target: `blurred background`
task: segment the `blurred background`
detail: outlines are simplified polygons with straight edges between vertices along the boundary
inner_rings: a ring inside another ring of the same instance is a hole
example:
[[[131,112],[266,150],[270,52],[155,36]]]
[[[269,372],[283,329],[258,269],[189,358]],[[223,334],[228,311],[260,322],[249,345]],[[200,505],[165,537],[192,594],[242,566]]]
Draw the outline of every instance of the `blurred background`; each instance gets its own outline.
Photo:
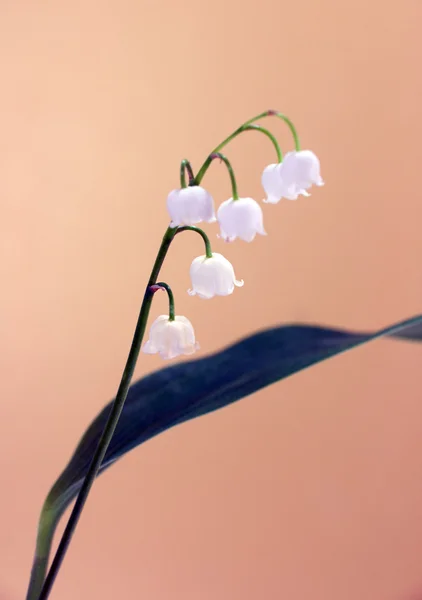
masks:
[[[46,495],[91,419],[115,394],[127,354],[145,283],[167,222],[166,194],[178,184],[179,161],[186,156],[197,169],[210,150],[243,121],[270,107],[286,112],[297,125],[303,146],[319,155],[326,187],[313,190],[312,197],[263,208],[268,237],[227,245],[214,237],[218,228],[207,226],[216,251],[225,253],[246,285],[231,296],[207,302],[187,295],[190,261],[203,252],[201,241],[189,233],[177,239],[161,273],[175,290],[177,311],[193,321],[203,356],[261,328],[294,320],[365,330],[376,329],[422,311],[420,166],[421,8],[419,0],[381,1],[300,0],[289,2],[107,0],[2,0],[0,7],[0,242],[1,246],[0,559],[0,600],[24,599],[32,559],[39,511]],[[398,341],[379,341],[297,375],[224,410],[169,431],[132,452],[97,481],[51,597],[55,599],[243,600],[413,600],[422,594],[422,450],[421,349]],[[236,171],[240,193],[261,200],[260,174],[275,157],[266,137],[247,134],[226,149]],[[204,181],[218,204],[231,194],[225,167],[213,165]],[[266,120],[286,151],[293,147],[288,129],[278,120]],[[141,355],[136,377],[163,366],[160,358]],[[167,310],[165,294],[155,297],[151,318]]]

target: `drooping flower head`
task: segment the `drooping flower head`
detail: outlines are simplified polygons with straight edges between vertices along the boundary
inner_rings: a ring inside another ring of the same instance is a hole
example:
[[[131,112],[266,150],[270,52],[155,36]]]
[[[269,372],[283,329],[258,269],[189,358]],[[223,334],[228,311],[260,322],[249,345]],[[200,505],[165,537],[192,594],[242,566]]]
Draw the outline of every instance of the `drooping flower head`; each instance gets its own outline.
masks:
[[[167,196],[167,208],[171,218],[171,227],[175,227],[183,225],[194,225],[203,221],[211,223],[216,221],[214,206],[214,202],[212,197],[202,186],[190,186],[174,190]]]
[[[149,335],[149,339],[144,345],[142,349],[144,353],[150,354],[154,354],[158,353],[164,359],[171,359],[181,355],[188,355],[192,354],[199,348],[199,344],[195,341],[195,334],[191,323],[185,316],[175,316],[173,321],[167,315],[161,315],[152,323]]]
[[[262,186],[267,195],[263,202],[267,203],[276,204],[283,198],[291,200],[296,200],[299,195],[309,196],[309,193],[304,189],[299,189],[295,186],[291,186],[288,188],[282,177],[282,169],[283,163],[279,163],[277,164],[270,164],[263,171],[261,179]]]
[[[292,193],[300,194],[303,190],[307,190],[313,185],[320,186],[324,185],[320,172],[320,162],[316,155],[311,150],[303,150],[290,152],[286,154],[280,168],[280,174],[284,188]]]
[[[241,287],[245,282],[236,280],[234,269],[232,265],[225,257],[218,253],[213,253],[210,258],[205,255],[195,258],[192,263],[190,269],[190,275],[192,283],[192,289],[187,292],[192,296],[197,295],[202,298],[209,299],[215,296],[226,296],[233,293],[235,287]]]
[[[266,235],[263,224],[263,215],[261,207],[256,201],[251,198],[241,198],[235,199],[231,198],[221,204],[217,212],[217,217],[220,227],[220,236],[226,241],[234,241],[237,237],[247,242],[251,242],[255,238],[256,234]]]

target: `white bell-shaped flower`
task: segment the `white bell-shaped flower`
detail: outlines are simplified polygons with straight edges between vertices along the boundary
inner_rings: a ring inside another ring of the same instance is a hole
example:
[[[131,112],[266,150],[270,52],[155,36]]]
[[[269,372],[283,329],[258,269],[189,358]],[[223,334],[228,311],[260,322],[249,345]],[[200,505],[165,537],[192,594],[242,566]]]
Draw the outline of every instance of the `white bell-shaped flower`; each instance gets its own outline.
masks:
[[[216,218],[215,216],[214,203],[212,196],[206,190],[200,186],[188,186],[188,187],[174,190],[167,196],[167,208],[171,218],[171,227],[176,227],[182,225],[194,225],[203,221],[208,222],[215,222]]]
[[[251,242],[255,237],[257,233],[261,235],[266,235],[263,224],[263,215],[261,207],[256,201],[251,198],[241,198],[234,200],[231,198],[221,204],[217,212],[217,217],[220,227],[220,236],[226,241],[233,241],[238,237],[244,241]]]
[[[320,162],[316,155],[311,150],[305,150],[301,151],[288,152],[281,163],[280,174],[285,192],[283,197],[298,195],[309,189],[313,185],[322,186],[324,183],[320,174]]]
[[[243,286],[244,282],[236,279],[233,266],[225,257],[217,253],[213,253],[212,257],[200,256],[193,260],[190,269],[190,275],[192,283],[192,289],[187,292],[191,295],[197,295],[202,298],[209,299],[215,296],[226,296],[232,294],[234,288]]]
[[[160,315],[153,323],[150,328],[149,339],[144,345],[142,349],[144,353],[150,354],[154,354],[158,353],[164,359],[169,359],[174,358],[180,355],[188,355],[192,354],[199,348],[199,344],[195,341],[195,335],[193,327],[190,321],[185,316],[175,316],[175,320],[170,320],[168,315]]]
[[[293,186],[289,189],[284,182],[281,175],[282,167],[283,163],[279,163],[277,164],[271,164],[266,167],[262,173],[261,182],[267,197],[264,201],[266,203],[276,204],[283,198],[291,200],[296,200],[299,194],[309,197],[309,193],[304,189],[296,189],[296,186]]]

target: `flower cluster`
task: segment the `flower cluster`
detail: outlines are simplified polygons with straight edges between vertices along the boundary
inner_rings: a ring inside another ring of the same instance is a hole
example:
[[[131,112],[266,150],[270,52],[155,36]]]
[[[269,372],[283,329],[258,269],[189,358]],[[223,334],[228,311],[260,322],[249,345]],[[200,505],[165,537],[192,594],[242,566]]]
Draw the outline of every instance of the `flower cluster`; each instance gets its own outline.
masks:
[[[200,234],[205,242],[206,254],[194,259],[190,268],[191,288],[188,293],[204,299],[232,294],[235,287],[243,286],[243,281],[237,280],[232,264],[221,254],[212,252],[208,236],[195,225],[202,222],[211,223],[218,222],[220,230],[219,237],[228,242],[232,242],[238,238],[246,242],[252,242],[257,234],[266,235],[263,222],[263,212],[259,203],[250,197],[239,197],[234,173],[228,158],[219,152],[230,140],[244,131],[254,129],[268,136],[276,149],[278,162],[268,165],[262,173],[261,182],[266,195],[264,203],[277,204],[281,199],[296,200],[300,196],[309,196],[309,190],[313,185],[320,186],[324,184],[320,174],[320,164],[316,155],[310,150],[301,150],[295,128],[287,117],[274,111],[266,111],[240,127],[211,153],[195,176],[188,160],[182,161],[180,175],[181,187],[170,192],[167,198],[167,208],[171,220],[168,232],[169,240],[181,231],[192,230]],[[151,326],[149,339],[143,347],[145,353],[159,353],[163,358],[168,359],[184,354],[192,354],[198,347],[192,325],[186,317],[174,315],[174,301],[169,285],[153,283],[148,289],[153,293],[158,289],[166,289],[169,295],[170,306],[169,315],[161,315]],[[232,197],[221,203],[216,213],[212,195],[200,184],[211,162],[217,158],[225,163],[231,179]],[[283,158],[276,138],[267,130],[251,123],[265,116],[277,116],[284,120],[290,128],[295,142],[296,149],[287,153]],[[190,181],[186,184],[186,171]]]

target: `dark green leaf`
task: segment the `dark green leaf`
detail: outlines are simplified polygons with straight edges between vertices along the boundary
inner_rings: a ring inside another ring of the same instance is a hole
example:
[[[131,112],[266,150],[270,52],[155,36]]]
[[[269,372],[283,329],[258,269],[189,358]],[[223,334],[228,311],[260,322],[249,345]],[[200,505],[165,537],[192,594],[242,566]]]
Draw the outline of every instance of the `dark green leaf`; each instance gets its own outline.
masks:
[[[256,333],[213,355],[167,367],[143,378],[131,387],[122,415],[108,450],[100,473],[130,450],[169,428],[191,419],[221,408],[253,393],[260,389],[321,361],[379,337],[390,336],[413,341],[422,341],[422,315],[375,333],[367,334],[307,325],[286,325]],[[41,515],[36,554],[34,562],[28,599],[36,598],[44,577],[53,534],[62,513],[78,492],[106,421],[110,408],[110,403],[101,412],[86,431],[69,463],[49,493]]]

